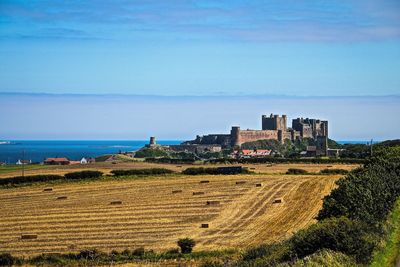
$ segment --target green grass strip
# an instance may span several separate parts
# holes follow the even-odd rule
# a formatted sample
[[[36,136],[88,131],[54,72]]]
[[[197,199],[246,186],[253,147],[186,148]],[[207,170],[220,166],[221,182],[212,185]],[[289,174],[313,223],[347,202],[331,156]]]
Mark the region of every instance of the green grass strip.
[[[383,248],[377,252],[370,266],[373,267],[394,267],[396,264],[396,260],[398,260],[400,256],[400,197],[396,203],[394,209],[389,218],[389,225],[390,231],[387,239]]]

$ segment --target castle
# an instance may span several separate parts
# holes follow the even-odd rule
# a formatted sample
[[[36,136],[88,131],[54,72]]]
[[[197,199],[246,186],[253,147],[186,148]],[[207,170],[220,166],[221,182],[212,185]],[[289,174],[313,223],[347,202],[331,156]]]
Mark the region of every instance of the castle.
[[[328,138],[328,121],[318,120],[320,119],[298,118],[292,120],[292,127],[288,128],[287,125],[287,116],[285,115],[280,116],[271,114],[270,116],[262,115],[262,130],[243,130],[238,126],[233,126],[231,129],[230,134],[212,134],[201,136],[198,135],[195,140],[185,142],[181,145],[218,145],[223,148],[240,147],[243,143],[261,140],[276,140],[282,143],[287,139],[292,141],[296,140],[300,140],[304,138],[310,138],[315,140],[317,145],[316,146],[317,155],[327,155],[328,146],[327,142]]]

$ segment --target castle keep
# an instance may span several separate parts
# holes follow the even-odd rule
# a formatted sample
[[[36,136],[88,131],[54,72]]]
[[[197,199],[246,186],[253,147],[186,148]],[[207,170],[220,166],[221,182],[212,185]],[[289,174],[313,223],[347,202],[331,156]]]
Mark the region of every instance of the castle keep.
[[[317,119],[302,118],[292,119],[292,127],[287,127],[287,116],[283,115],[281,116],[272,114],[268,116],[262,115],[262,130],[243,130],[238,126],[233,126],[231,129],[230,134],[213,134],[201,136],[197,136],[195,140],[185,142],[186,145],[219,145],[224,148],[240,146],[244,143],[261,140],[276,140],[282,143],[287,139],[292,141],[296,140],[300,140],[304,138],[310,138],[315,140],[317,144],[317,150],[319,155],[326,155],[328,147],[327,145],[328,133],[328,121],[324,121]]]

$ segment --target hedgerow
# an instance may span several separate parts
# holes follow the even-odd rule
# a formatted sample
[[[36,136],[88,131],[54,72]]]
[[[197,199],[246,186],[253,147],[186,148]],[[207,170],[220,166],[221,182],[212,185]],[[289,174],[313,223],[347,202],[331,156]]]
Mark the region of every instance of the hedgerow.
[[[119,170],[112,170],[111,173],[116,176],[120,176],[137,175],[151,175],[170,174],[175,172],[171,170],[163,168],[149,168],[147,169],[139,169]]]
[[[64,175],[66,179],[72,179],[70,180],[79,179],[88,179],[101,177],[103,174],[103,173],[99,171],[95,171],[88,170],[84,171],[74,172],[68,173]]]

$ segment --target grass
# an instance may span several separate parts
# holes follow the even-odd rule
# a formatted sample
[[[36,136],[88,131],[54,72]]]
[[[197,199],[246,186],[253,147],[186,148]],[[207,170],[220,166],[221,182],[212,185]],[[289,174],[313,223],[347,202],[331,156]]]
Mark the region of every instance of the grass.
[[[396,260],[400,260],[400,197],[396,203],[394,209],[389,218],[388,224],[389,226],[389,233],[386,241],[382,249],[376,253],[376,254],[370,267],[392,267],[396,265]]]
[[[34,164],[28,164],[28,165],[21,166],[23,165],[10,165],[0,166],[0,174],[4,173],[15,172],[19,172],[19,174],[21,174],[23,169],[27,171],[30,170],[40,169],[44,169],[49,166]]]

